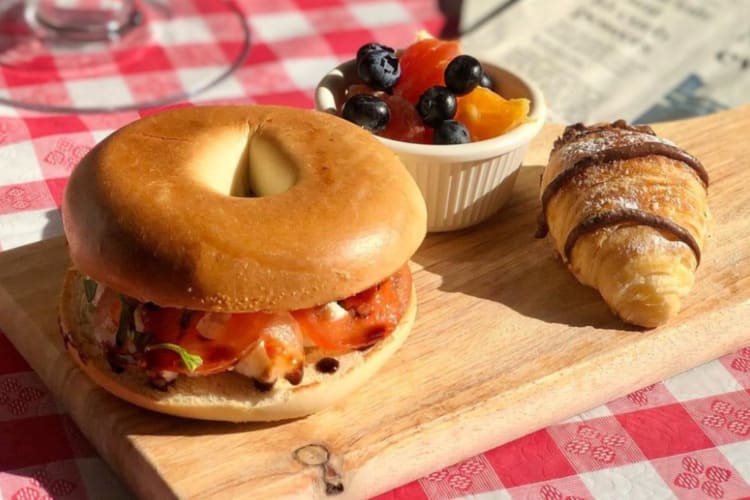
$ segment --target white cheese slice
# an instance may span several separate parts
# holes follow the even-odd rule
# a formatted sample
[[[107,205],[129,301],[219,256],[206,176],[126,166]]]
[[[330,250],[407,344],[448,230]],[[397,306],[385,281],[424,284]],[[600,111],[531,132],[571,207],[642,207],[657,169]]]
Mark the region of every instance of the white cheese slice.
[[[349,316],[349,312],[338,304],[336,301],[327,303],[323,307],[323,312],[326,316],[329,321],[337,321]]]
[[[271,361],[266,352],[264,341],[259,341],[251,351],[238,361],[233,370],[242,375],[260,380],[266,381],[263,376],[266,374]]]

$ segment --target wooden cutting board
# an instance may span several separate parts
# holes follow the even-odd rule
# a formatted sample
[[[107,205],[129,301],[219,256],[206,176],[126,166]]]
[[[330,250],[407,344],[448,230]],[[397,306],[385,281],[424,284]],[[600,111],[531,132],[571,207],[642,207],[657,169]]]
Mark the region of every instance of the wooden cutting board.
[[[679,317],[669,325],[647,332],[626,327],[611,315],[595,291],[579,285],[555,258],[547,242],[534,239],[539,174],[560,126],[547,126],[533,145],[511,201],[495,218],[471,230],[429,236],[413,260],[419,303],[418,321],[408,342],[373,380],[343,404],[306,418],[275,424],[228,424],[190,421],[154,414],[123,403],[94,386],[68,359],[57,333],[56,300],[67,259],[63,240],[56,239],[0,253],[0,326],[50,388],[63,401],[84,433],[138,495],[150,498],[273,498],[285,496],[326,497],[325,475],[342,477],[345,497],[361,497],[378,493],[724,354],[750,342],[750,172],[750,106],[707,117],[658,125],[657,132],[676,141],[701,159],[711,175],[710,200],[715,220],[695,287]],[[328,466],[306,466],[294,459],[294,451],[308,444],[323,445],[330,453]]]

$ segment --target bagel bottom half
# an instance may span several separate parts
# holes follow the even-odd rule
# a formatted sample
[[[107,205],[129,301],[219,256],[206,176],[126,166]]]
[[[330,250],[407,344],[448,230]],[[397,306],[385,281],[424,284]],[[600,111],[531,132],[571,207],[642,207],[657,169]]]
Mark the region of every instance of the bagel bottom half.
[[[81,275],[71,268],[66,275],[62,291],[59,314],[60,327],[66,347],[82,370],[98,385],[120,398],[147,409],[177,416],[199,419],[240,422],[247,421],[270,421],[300,417],[313,413],[342,399],[370,378],[402,344],[410,332],[416,312],[415,292],[413,284],[408,308],[396,329],[387,337],[365,351],[354,351],[336,356],[340,368],[333,374],[319,373],[311,363],[306,363],[303,380],[295,386],[280,378],[269,392],[261,392],[254,388],[252,380],[244,376],[231,372],[205,376],[181,376],[165,391],[150,387],[146,374],[133,371],[113,372],[93,334],[92,311],[85,298]]]

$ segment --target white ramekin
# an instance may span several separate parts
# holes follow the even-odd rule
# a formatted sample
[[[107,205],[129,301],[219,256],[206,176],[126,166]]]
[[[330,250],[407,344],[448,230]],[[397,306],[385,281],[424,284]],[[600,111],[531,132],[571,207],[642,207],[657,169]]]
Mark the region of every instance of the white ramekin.
[[[509,198],[525,153],[530,141],[537,135],[544,123],[546,112],[544,98],[538,87],[531,81],[507,70],[484,62],[483,67],[495,83],[495,90],[506,99],[521,97],[530,99],[530,112],[528,121],[507,133],[492,139],[461,145],[430,145],[409,143],[377,137],[397,154],[416,181],[425,199],[428,217],[428,231],[435,232],[462,229],[478,223],[499,211]],[[318,110],[336,113],[343,104],[346,90],[349,85],[358,81],[354,59],[337,66],[326,75],[316,87],[315,104]]]

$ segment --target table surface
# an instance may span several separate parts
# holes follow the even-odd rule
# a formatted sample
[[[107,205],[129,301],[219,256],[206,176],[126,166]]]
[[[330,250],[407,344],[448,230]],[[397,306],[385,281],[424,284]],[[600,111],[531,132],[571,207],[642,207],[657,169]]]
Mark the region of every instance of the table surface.
[[[566,499],[583,498],[737,498],[750,495],[750,351],[749,347],[504,445],[445,468],[386,493],[378,498],[452,498],[469,497]],[[239,70],[217,86],[191,100],[195,102],[282,104],[311,108],[313,86],[327,69],[352,56],[360,45],[375,40],[397,47],[407,45],[420,28],[438,35],[447,23],[436,1],[406,0],[384,2],[364,1],[244,0],[230,3],[245,15],[252,33],[252,51]],[[126,498],[131,496],[0,331],[0,499],[73,498]],[[114,129],[142,116],[146,111],[99,114],[43,114],[0,105],[0,251],[61,234],[59,207],[66,180],[75,164],[95,143]],[[110,86],[91,85],[86,75],[69,79],[23,75],[0,66],[0,88],[9,93],[48,92],[51,96],[85,104],[90,92],[143,91],[136,83],[221,65],[238,34],[227,31],[209,1],[185,1],[179,7],[185,35],[170,45],[149,48],[159,57],[130,61]]]

